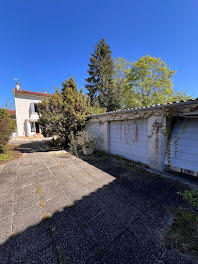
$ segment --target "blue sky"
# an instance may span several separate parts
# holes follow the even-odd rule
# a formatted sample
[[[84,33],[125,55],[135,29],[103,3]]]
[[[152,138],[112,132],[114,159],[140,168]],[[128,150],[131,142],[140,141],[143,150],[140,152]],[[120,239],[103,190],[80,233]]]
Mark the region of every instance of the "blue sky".
[[[174,87],[176,91],[182,90],[198,98],[198,0],[192,0],[96,0],[80,0],[76,1],[62,0],[0,0],[0,106],[4,105],[8,99],[13,107],[13,101],[12,88],[16,87],[13,78],[17,77],[21,79],[21,88],[27,90],[42,91],[46,88],[48,92],[52,93],[55,86],[61,87],[63,81],[72,75],[75,79],[79,88],[84,88],[90,55],[97,41],[103,37],[110,46],[113,57],[123,57],[129,60],[133,61],[147,54],[160,57],[173,69],[177,71],[174,78]]]

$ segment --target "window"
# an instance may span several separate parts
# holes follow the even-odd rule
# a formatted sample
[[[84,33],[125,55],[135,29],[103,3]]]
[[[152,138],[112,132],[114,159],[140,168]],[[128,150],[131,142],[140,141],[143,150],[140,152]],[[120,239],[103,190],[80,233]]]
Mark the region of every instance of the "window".
[[[32,113],[38,112],[38,104],[33,102],[31,102],[30,107],[31,114]]]
[[[36,103],[34,104],[35,112],[39,113],[38,112],[38,105]]]
[[[36,132],[36,129],[35,122],[31,122],[30,125],[31,123],[31,132]]]

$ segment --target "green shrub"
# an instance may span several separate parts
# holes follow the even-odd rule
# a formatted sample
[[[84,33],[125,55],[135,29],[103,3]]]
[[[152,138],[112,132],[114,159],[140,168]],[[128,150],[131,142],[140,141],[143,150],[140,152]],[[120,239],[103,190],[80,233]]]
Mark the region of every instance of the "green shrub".
[[[70,147],[70,151],[77,156],[78,149],[82,149],[83,147],[87,147],[87,148],[91,147],[95,149],[96,145],[96,143],[102,142],[102,138],[101,136],[97,137],[94,137],[91,132],[92,131],[88,132],[84,130],[81,130],[76,133],[76,135],[74,135],[73,131],[70,132],[70,136],[69,137],[70,141],[69,145]]]
[[[165,235],[165,239],[164,240],[167,247],[171,249],[178,249],[182,252],[185,253],[189,253],[198,257],[198,215],[197,210],[185,209],[178,209],[173,213],[175,213],[174,220],[172,224],[168,229]],[[196,209],[198,209],[198,190],[185,190],[184,193],[177,193],[192,206]]]
[[[9,114],[9,112],[5,109],[0,108],[0,153],[5,153],[6,151],[6,146],[12,134],[15,130],[16,127],[15,122],[11,117]]]
[[[185,190],[184,193],[177,193],[182,196],[184,200],[185,200],[191,205],[197,209],[198,209],[198,190]]]
[[[185,253],[189,253],[193,255],[198,256],[198,218],[197,214],[189,210],[181,209],[177,209],[179,210],[176,210],[174,219],[173,223],[166,232],[164,241],[165,241],[166,246],[170,249],[178,249],[182,252]]]

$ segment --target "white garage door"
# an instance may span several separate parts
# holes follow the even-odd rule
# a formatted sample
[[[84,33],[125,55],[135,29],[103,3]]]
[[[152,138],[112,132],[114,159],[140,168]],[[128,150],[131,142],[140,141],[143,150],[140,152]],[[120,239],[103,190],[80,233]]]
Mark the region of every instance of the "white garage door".
[[[130,160],[132,160],[146,164],[148,164],[148,122],[145,118],[141,120],[133,121],[134,120],[122,121],[111,121],[110,124],[109,141],[110,153],[122,156]]]
[[[184,119],[177,122],[172,131],[170,145],[170,165],[175,167],[184,169],[196,172],[198,172],[198,119],[188,119],[184,118]],[[167,157],[165,163],[166,164],[168,164]]]

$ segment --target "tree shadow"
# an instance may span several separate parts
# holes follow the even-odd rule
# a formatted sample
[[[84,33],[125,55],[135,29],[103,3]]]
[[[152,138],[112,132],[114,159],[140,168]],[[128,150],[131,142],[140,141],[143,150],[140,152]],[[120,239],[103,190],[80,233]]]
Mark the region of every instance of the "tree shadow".
[[[52,146],[50,143],[50,141],[42,141],[40,140],[36,141],[36,140],[34,141],[20,144],[19,146],[21,150],[22,153],[30,153],[43,152],[56,151],[63,150],[63,148],[55,146]]]
[[[86,264],[95,263],[155,263],[163,259],[163,254],[168,258],[172,259],[172,263],[189,260],[188,257],[178,254],[180,253],[166,251],[162,238],[162,234],[170,221],[171,217],[169,206],[181,206],[182,202],[175,192],[184,190],[184,186],[180,185],[140,171],[136,171],[132,168],[125,167],[122,163],[117,164],[113,159],[95,158],[91,157],[80,157],[87,163],[88,167],[87,176],[91,172],[95,172],[99,181],[94,181],[90,183],[84,179],[80,181],[89,191],[89,185],[91,191],[79,199],[77,197],[73,204],[68,204],[66,196],[57,198],[48,203],[49,209],[55,210],[52,216],[44,219],[35,225],[31,225],[26,229],[14,235],[0,245],[0,264],[26,263],[44,263],[48,264],[59,263],[88,263]],[[61,162],[67,162],[68,157],[60,156]],[[76,159],[76,168],[80,162]]]

